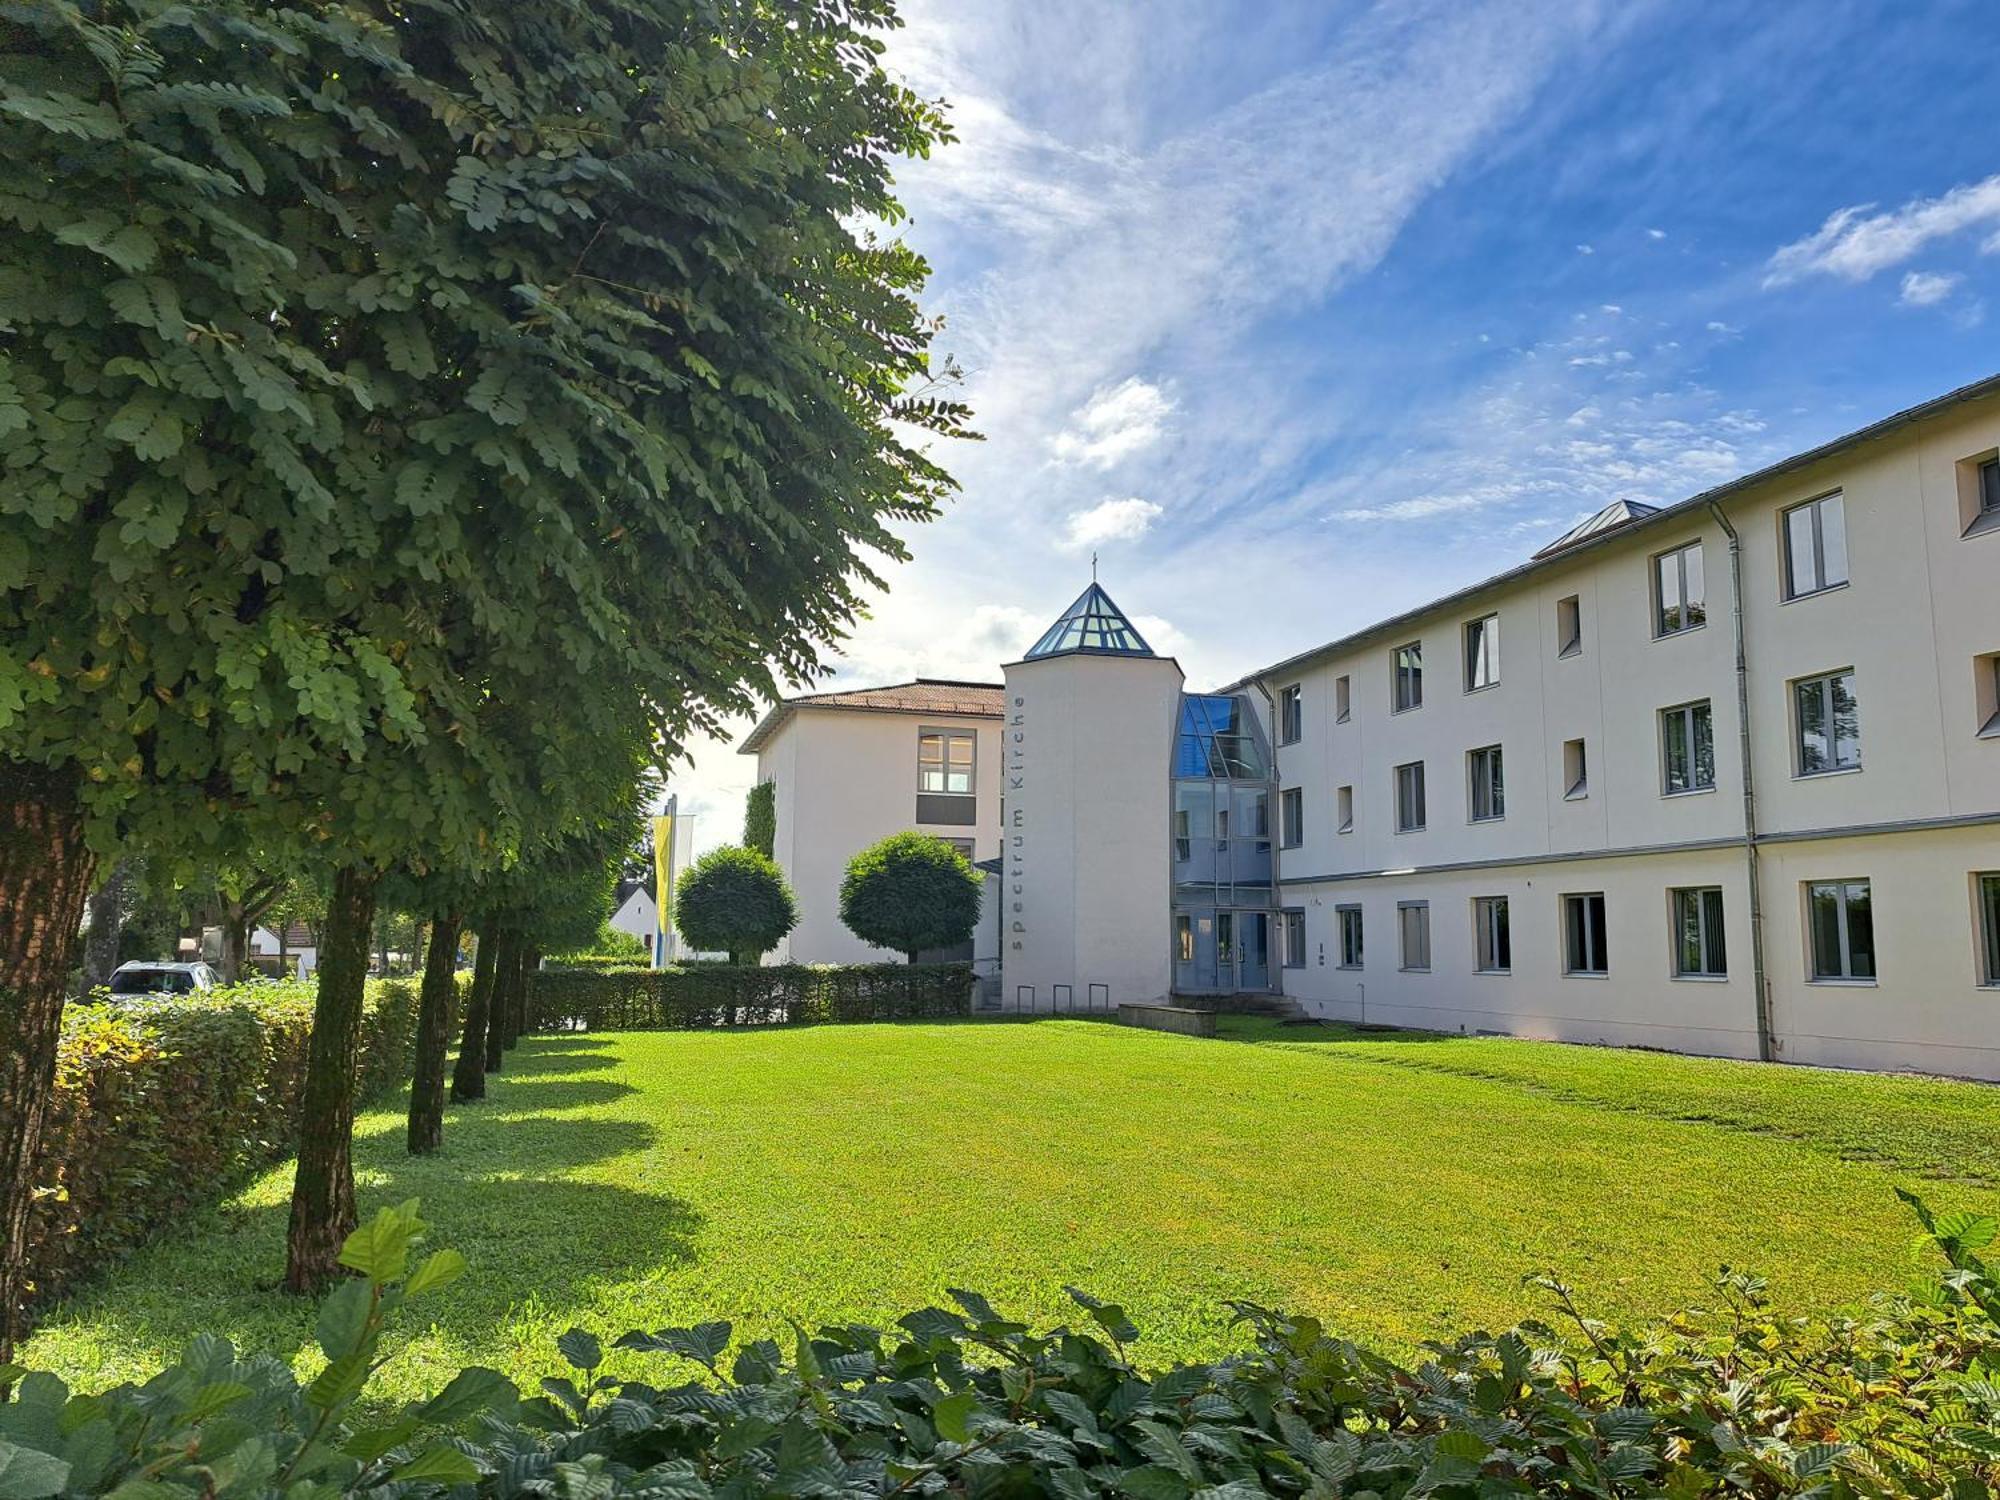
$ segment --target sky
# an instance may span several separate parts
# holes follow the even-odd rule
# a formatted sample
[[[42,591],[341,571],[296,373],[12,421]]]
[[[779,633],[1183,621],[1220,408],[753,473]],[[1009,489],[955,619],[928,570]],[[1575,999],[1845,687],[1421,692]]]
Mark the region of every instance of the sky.
[[[933,267],[925,308],[946,318],[935,352],[955,359],[984,441],[933,446],[961,489],[940,520],[907,529],[910,562],[883,565],[886,588],[835,655],[827,686],[882,685],[927,676],[993,681],[1089,582],[1094,551],[1103,585],[1195,689],[1215,685],[1510,567],[1614,498],[1672,502],[2000,369],[2000,3],[1990,0],[1215,0],[906,0],[885,60],[906,84],[946,103],[959,140],[899,173],[904,237]],[[748,720],[728,740],[699,742],[669,777],[702,847],[737,840],[755,759],[735,754]]]

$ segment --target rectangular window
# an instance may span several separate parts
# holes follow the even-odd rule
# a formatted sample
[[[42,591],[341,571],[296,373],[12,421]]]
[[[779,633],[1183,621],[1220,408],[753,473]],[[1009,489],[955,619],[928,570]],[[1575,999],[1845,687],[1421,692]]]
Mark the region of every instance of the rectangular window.
[[[1397,766],[1395,770],[1396,832],[1420,831],[1426,824],[1424,763],[1416,762]]]
[[[1654,573],[1655,637],[1663,637],[1684,632],[1705,624],[1705,594],[1701,543],[1695,542],[1657,556],[1653,559]]]
[[[1397,648],[1393,654],[1394,685],[1393,708],[1397,713],[1421,707],[1423,699],[1423,675],[1421,642],[1414,642]]]
[[[1715,782],[1715,765],[1711,705],[1706,700],[1662,710],[1660,714],[1664,795],[1671,795],[1714,788]]]
[[[1876,976],[1870,883],[1867,879],[1811,883],[1807,887],[1811,949],[1810,974],[1813,980],[1873,980]]]
[[[1280,745],[1296,743],[1302,737],[1302,687],[1295,684],[1281,689],[1278,697],[1279,719],[1279,741]]]
[[[1990,458],[1980,463],[1978,470],[1978,487],[1979,509],[1981,515],[2000,515],[2000,458]]]
[[[1505,973],[1511,971],[1511,951],[1508,898],[1502,895],[1474,898],[1473,907],[1476,970],[1483,973]]]
[[[1470,693],[1499,683],[1499,615],[1494,613],[1468,623],[1465,627],[1465,690]]]
[[[1363,967],[1363,925],[1362,908],[1358,905],[1342,905],[1335,908],[1339,955],[1338,966],[1347,969],[1359,969]]]
[[[1981,983],[1987,986],[2000,986],[2000,873],[1983,873],[1976,876],[1979,912],[1979,926],[1982,950]]]
[[[1588,770],[1585,743],[1582,737],[1565,741],[1563,751],[1564,796],[1566,800],[1579,800],[1588,795]]]
[[[1347,675],[1340,675],[1335,682],[1335,721],[1343,723],[1349,721],[1351,710],[1351,678]]]
[[[1781,516],[1786,568],[1786,598],[1799,598],[1848,582],[1848,565],[1842,496],[1837,493],[1787,509]]]
[[[1797,735],[1797,775],[1807,776],[1854,769],[1861,765],[1858,731],[1858,707],[1854,692],[1854,674],[1851,669],[1797,681],[1793,684]]]
[[[1562,897],[1565,934],[1565,972],[1574,975],[1602,975],[1608,973],[1606,906],[1603,893],[1568,894]]]
[[[1471,821],[1497,820],[1505,816],[1505,808],[1502,746],[1494,745],[1469,752],[1469,805]]]
[[[1337,831],[1343,833],[1351,832],[1354,826],[1353,789],[1350,784],[1337,788]]]
[[[975,735],[968,731],[922,731],[919,736],[919,792],[934,794],[972,794],[974,789]]]
[[[1431,968],[1430,947],[1429,906],[1426,901],[1398,903],[1398,916],[1401,956],[1401,968],[1407,971],[1427,971]]]
[[[1580,654],[1582,650],[1582,628],[1579,596],[1573,595],[1556,601],[1558,658],[1566,658]]]
[[[1980,737],[2000,737],[2000,652],[1974,658],[1975,678],[1976,721]]]
[[[1673,889],[1671,893],[1675,971],[1677,977],[1724,977],[1727,973],[1722,894],[1719,887]]]
[[[1282,963],[1285,968],[1305,968],[1306,962],[1305,913],[1301,910],[1288,910],[1281,913],[1282,953]]]
[[[1303,842],[1303,822],[1302,789],[1294,787],[1281,790],[1281,848],[1297,848]]]

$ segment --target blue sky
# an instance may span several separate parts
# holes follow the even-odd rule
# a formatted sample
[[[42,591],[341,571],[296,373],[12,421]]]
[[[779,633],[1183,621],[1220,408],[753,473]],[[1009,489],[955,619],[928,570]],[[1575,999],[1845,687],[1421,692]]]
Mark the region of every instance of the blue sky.
[[[961,141],[903,173],[907,237],[935,267],[931,297],[987,442],[940,449],[963,491],[943,521],[910,532],[912,553],[845,648],[838,682],[889,682],[921,674],[992,679],[1087,582],[1093,547],[1105,585],[1197,687],[1218,682],[1511,565],[1612,498],[1669,502],[2000,368],[2000,7],[1991,0],[1731,0],[1266,0],[1262,3],[909,0],[889,61],[912,86],[948,101]],[[704,845],[735,837],[753,763],[707,742],[676,777]]]

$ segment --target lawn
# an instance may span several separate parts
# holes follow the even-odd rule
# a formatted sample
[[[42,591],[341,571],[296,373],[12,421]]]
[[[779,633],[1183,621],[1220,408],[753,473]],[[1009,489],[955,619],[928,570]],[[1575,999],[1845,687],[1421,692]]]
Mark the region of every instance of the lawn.
[[[1912,1225],[1891,1186],[1917,1185],[1935,1204],[2000,1211],[2000,1089],[1519,1042],[1420,1038],[1237,1021],[1224,1041],[1198,1041],[1080,1020],[607,1035],[526,1040],[484,1105],[452,1109],[444,1154],[418,1162],[404,1156],[399,1109],[364,1114],[356,1153],[363,1206],[420,1196],[437,1242],[465,1252],[473,1273],[420,1307],[380,1388],[392,1396],[432,1389],[463,1362],[491,1363],[524,1380],[555,1368],[554,1337],[574,1324],[607,1334],[724,1316],[749,1335],[836,1320],[882,1322],[962,1285],[1037,1323],[1071,1317],[1066,1282],[1124,1304],[1145,1334],[1139,1351],[1152,1363],[1232,1348],[1226,1299],[1238,1296],[1315,1313],[1337,1330],[1398,1354],[1435,1333],[1511,1322],[1543,1306],[1522,1275],[1554,1268],[1603,1316],[1662,1312],[1703,1298],[1718,1263],[1764,1270],[1787,1306],[1828,1309],[1907,1275]],[[271,1290],[281,1258],[289,1170],[277,1169],[50,1313],[23,1362],[95,1384],[148,1370],[201,1329],[313,1364],[310,1310]]]

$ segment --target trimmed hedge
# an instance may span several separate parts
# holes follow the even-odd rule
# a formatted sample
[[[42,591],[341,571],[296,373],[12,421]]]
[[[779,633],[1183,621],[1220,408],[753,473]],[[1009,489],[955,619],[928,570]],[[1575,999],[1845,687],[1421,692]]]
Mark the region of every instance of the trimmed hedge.
[[[680,1029],[822,1022],[870,1022],[966,1016],[971,1013],[971,970],[965,964],[813,966],[803,965],[738,966],[699,964],[665,969],[542,970],[529,975],[528,1030],[538,1032]]]
[[[316,983],[295,980],[228,987],[200,1000],[109,1001],[72,1006],[67,1010],[37,1175],[41,1186],[29,1224],[31,1292],[39,1302],[137,1246],[165,1225],[210,1202],[231,1182],[294,1151]],[[369,981],[360,1042],[357,1098],[367,1098],[408,1079],[419,986],[415,980]]]

